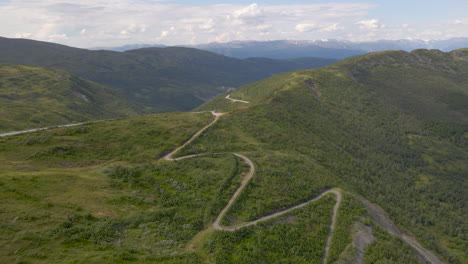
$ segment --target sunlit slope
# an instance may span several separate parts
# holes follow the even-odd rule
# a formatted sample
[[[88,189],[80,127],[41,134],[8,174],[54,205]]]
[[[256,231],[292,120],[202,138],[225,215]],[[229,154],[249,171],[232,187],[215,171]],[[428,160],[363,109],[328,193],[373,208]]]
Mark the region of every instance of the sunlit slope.
[[[183,245],[197,233],[205,217],[210,218],[212,214],[209,210],[214,203],[223,201],[213,200],[220,187],[231,170],[237,170],[237,161],[233,156],[209,157],[172,163],[155,163],[158,157],[181,144],[195,132],[211,121],[211,114],[174,113],[170,114],[152,115],[94,123],[75,127],[52,129],[26,134],[0,138],[0,263],[120,263],[128,261],[154,263],[199,263],[195,255],[184,250]]]
[[[425,246],[432,250],[448,263],[466,263],[466,176],[468,172],[468,72],[467,49],[444,53],[434,50],[418,50],[411,53],[392,51],[354,57],[324,68],[280,74],[259,82],[247,85],[231,93],[229,97],[249,101],[250,105],[226,100],[223,95],[198,109],[237,109],[206,136],[193,144],[184,154],[189,154],[205,150],[212,152],[231,151],[250,152],[260,164],[259,176],[243,197],[243,202],[234,206],[228,219],[234,222],[254,219],[259,216],[304,199],[309,194],[326,187],[339,187],[358,194],[383,207],[403,230],[413,235]]]
[[[126,116],[136,113],[126,100],[116,95],[114,91],[101,85],[75,77],[62,71],[37,67],[14,65],[0,65],[0,131],[20,130],[22,129],[39,127],[100,119],[105,119]]]

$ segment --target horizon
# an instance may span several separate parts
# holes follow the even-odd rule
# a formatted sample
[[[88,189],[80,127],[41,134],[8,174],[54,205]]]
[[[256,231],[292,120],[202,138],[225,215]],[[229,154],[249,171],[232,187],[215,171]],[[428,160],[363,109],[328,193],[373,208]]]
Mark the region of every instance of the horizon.
[[[259,42],[265,43],[266,42],[275,42],[279,41],[298,42],[307,42],[311,43],[316,42],[330,42],[334,41],[339,42],[346,42],[355,44],[364,43],[375,43],[389,41],[421,41],[427,44],[431,42],[446,41],[457,39],[463,39],[468,41],[468,37],[455,37],[443,39],[424,40],[422,39],[382,39],[367,41],[352,41],[348,40],[326,39],[317,39],[313,40],[301,39],[286,39],[264,40],[235,40],[224,42],[211,42],[195,44],[178,44],[168,45],[160,43],[126,43],[121,45],[113,46],[105,46],[83,47],[79,47],[67,44],[57,42],[38,40],[27,38],[12,38],[1,36],[0,37],[11,39],[20,39],[36,41],[44,42],[62,45],[67,46],[72,48],[76,48],[92,50],[109,49],[119,48],[129,46],[143,45],[147,45],[150,47],[155,47],[160,46],[160,48],[171,47],[184,47],[200,49],[196,46],[200,46],[214,44],[246,43]],[[419,48],[414,49],[439,49],[437,48],[428,48],[423,47]],[[140,48],[146,48],[145,46]],[[141,49],[137,47],[136,49]]]
[[[227,43],[235,41],[272,41],[279,40],[304,41],[329,39],[341,41],[362,42],[385,40],[442,40],[460,37],[468,37],[468,3],[461,3],[455,0],[439,1],[429,1],[415,0],[410,3],[400,0],[390,2],[382,0],[368,1],[353,1],[349,0],[333,1],[317,0],[313,1],[297,0],[292,1],[276,0],[254,1],[235,1],[231,0],[219,1],[203,0],[187,2],[172,0],[118,0],[110,2],[103,0],[84,0],[77,3],[70,0],[46,0],[38,2],[25,0],[0,0],[0,35],[10,38],[23,38],[57,43],[80,48],[109,47],[138,44],[160,44],[170,46],[215,43]]]

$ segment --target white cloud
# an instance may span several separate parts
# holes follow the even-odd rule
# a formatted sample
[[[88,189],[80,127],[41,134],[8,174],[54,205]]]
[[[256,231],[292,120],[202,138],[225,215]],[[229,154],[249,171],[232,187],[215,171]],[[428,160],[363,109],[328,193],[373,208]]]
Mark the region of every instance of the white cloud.
[[[465,24],[463,20],[461,19],[456,19],[452,21],[452,24],[457,25],[461,25]]]
[[[15,38],[30,38],[32,37],[32,33],[16,33],[15,36]]]
[[[295,26],[295,30],[302,33],[302,32],[306,32],[311,31],[315,29],[316,29],[316,28],[315,24],[298,24]]]
[[[233,12],[234,17],[236,18],[243,19],[247,19],[256,18],[262,16],[263,12],[263,10],[255,3],[252,4],[244,8],[242,8]]]
[[[371,19],[367,20],[362,20],[356,23],[359,27],[360,29],[365,30],[372,30],[380,28],[382,26],[378,23],[380,22],[376,19]]]
[[[199,6],[192,4],[182,5],[166,0],[82,0],[78,1],[66,0],[12,0],[0,5],[0,36],[29,38],[48,41],[54,40],[63,44],[82,47],[105,46],[114,46],[132,43],[159,43],[171,45],[176,44],[218,42],[237,40],[306,39],[344,39],[350,36],[355,40],[365,40],[387,38],[405,38],[419,35],[427,37],[431,34],[426,32],[428,25],[409,25],[405,28],[401,26],[382,25],[378,19],[368,17],[369,12],[376,5],[362,2],[329,3],[269,5],[253,4],[248,5],[232,4],[219,4]],[[463,19],[454,19],[434,26],[434,31],[442,32],[438,37],[442,38],[446,35],[468,35],[468,27]]]
[[[47,39],[49,41],[53,41],[64,40],[68,39],[67,35],[65,34],[51,34],[53,35],[49,35]]]
[[[165,30],[167,31],[162,31],[160,35],[161,38],[164,38],[168,36],[169,35],[169,31]]]
[[[333,32],[344,29],[341,26],[340,28],[338,23],[334,23],[334,24],[327,25],[321,28],[320,30],[323,32]]]

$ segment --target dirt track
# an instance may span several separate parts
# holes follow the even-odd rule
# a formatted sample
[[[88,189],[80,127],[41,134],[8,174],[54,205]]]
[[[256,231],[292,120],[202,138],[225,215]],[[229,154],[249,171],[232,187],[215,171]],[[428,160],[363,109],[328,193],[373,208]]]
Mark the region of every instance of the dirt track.
[[[3,137],[8,136],[21,134],[33,132],[43,130],[54,128],[67,127],[77,126],[79,125],[86,124],[83,122],[81,123],[76,123],[61,125],[47,127],[43,127],[39,128],[25,130],[19,131],[15,131],[3,133],[0,133],[0,137]]]
[[[246,227],[254,225],[260,222],[266,221],[285,214],[305,206],[310,203],[316,201],[329,194],[334,194],[337,198],[336,203],[333,209],[332,218],[324,252],[323,263],[326,263],[333,233],[335,228],[337,215],[342,198],[341,192],[338,190],[330,190],[323,192],[316,197],[310,200],[295,206],[273,214],[265,216],[253,221],[234,226],[221,226],[220,223],[229,209],[230,209],[244,188],[250,181],[253,177],[255,173],[255,165],[250,159],[243,155],[236,153],[232,153],[242,159],[248,164],[250,168],[248,173],[243,178],[239,187],[219,214],[213,224],[213,228],[216,230],[232,232]],[[179,147],[178,147],[160,159],[171,161],[176,161],[200,156],[209,154],[196,154],[173,158],[173,155],[189,144],[206,130],[218,121],[219,117],[223,115],[222,113],[218,113],[212,112],[214,117],[213,121],[194,134],[191,138]],[[219,152],[214,154],[220,154]]]
[[[230,98],[230,95],[226,95],[228,96],[224,97],[232,102],[248,103],[249,103],[251,102],[237,99]]]

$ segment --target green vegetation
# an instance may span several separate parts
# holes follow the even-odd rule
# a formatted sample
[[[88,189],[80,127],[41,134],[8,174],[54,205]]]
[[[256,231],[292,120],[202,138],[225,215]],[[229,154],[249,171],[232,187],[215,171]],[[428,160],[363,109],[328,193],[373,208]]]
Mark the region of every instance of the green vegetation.
[[[403,263],[412,264],[416,264],[420,263],[420,262],[415,255],[413,250],[410,246],[400,239],[390,235],[376,226],[375,226],[372,234],[376,237],[376,241],[369,245],[365,253],[364,260],[364,264],[381,263],[396,264]]]
[[[231,87],[235,87],[271,76],[272,74],[294,70],[320,67],[332,63],[335,59],[315,58],[303,58],[284,60],[257,58],[241,60],[195,49],[177,47],[163,48],[148,48],[122,52],[84,50],[51,43],[20,39],[0,38],[0,63],[8,63],[49,67],[64,70],[76,76],[102,84],[112,88],[134,104],[140,113],[176,111],[193,109],[214,96],[225,91]]]
[[[344,263],[356,253],[352,245],[354,225],[359,222],[371,227],[376,240],[365,248],[364,263],[418,263],[415,251],[399,239],[385,233],[371,220],[356,197],[361,196],[385,209],[403,232],[415,238],[447,263],[467,263],[466,178],[468,171],[468,116],[463,102],[453,98],[468,96],[468,64],[464,50],[447,53],[420,50],[412,52],[381,52],[349,59],[325,68],[285,73],[233,91],[231,97],[247,100],[252,104],[233,103],[220,96],[199,109],[231,110],[176,155],[181,156],[200,153],[204,155],[172,162],[155,160],[182,143],[213,119],[209,113],[200,114],[180,113],[148,116],[89,124],[84,126],[50,130],[0,139],[0,233],[0,262],[75,263],[202,263],[211,260],[215,263],[321,263],[335,199],[331,195],[285,215],[233,232],[214,231],[210,225],[239,185],[239,176],[248,169],[242,160],[229,153],[239,153],[249,157],[255,163],[256,173],[227,213],[222,224],[230,225],[250,221],[306,201],[329,188],[342,189],[343,198],[331,240],[328,263]]]
[[[119,263],[127,261],[159,263],[163,261],[167,263],[198,263],[196,256],[185,251],[184,246],[193,236],[204,228],[203,222],[215,202],[216,192],[221,188],[226,175],[235,164],[232,156],[200,158],[173,163],[166,162],[155,165],[145,165],[133,167],[114,166],[106,170],[104,175],[95,170],[59,169],[42,170],[40,174],[33,172],[4,172],[1,177],[2,227],[0,259],[7,264],[16,261],[39,263]]]
[[[233,232],[228,232],[216,231],[206,242],[206,250],[212,254],[215,263],[320,263],[323,257],[326,238],[329,230],[331,210],[334,204],[334,199],[330,196],[297,210],[266,222],[262,222],[254,226],[243,229]]]
[[[164,153],[176,147],[211,120],[211,114],[176,113],[163,115],[151,115],[129,119],[101,122],[78,127],[54,129],[27,134],[1,138],[0,145],[1,164],[0,173],[0,263],[117,263],[131,262],[158,263],[199,263],[198,257],[192,253],[187,253],[184,248],[185,244],[208,223],[212,222],[221,204],[226,203],[239,181],[235,176],[243,170],[240,162],[234,155],[215,155],[174,162],[151,162]],[[59,151],[55,144],[62,144]],[[52,149],[58,151],[42,151]]]
[[[133,118],[92,123],[74,127],[55,129],[8,137],[0,138],[0,160],[3,167],[14,168],[38,166],[45,167],[77,167],[88,166],[113,162],[121,162],[139,164],[154,161],[183,142],[212,119],[210,113],[197,114],[189,113],[173,113],[162,115],[146,115]]]
[[[232,93],[231,97],[255,102],[251,108],[225,101],[222,105],[220,97],[199,109],[206,109],[216,104],[220,109],[240,107],[187,148],[184,153],[231,151],[248,153],[259,165],[258,174],[251,185],[247,187],[227,219],[233,222],[254,219],[273,210],[302,201],[322,188],[335,186],[361,195],[385,208],[403,231],[414,235],[424,245],[450,263],[463,263],[467,261],[466,234],[466,176],[468,172],[467,126],[468,114],[464,108],[451,106],[451,101],[440,99],[449,94],[458,93],[468,96],[468,62],[455,55],[467,52],[463,50],[448,53],[418,50],[411,53],[401,52],[385,52],[366,55],[345,60],[326,68],[282,74],[281,78],[274,77],[241,88]]]
[[[348,193],[344,193],[342,202],[339,210],[336,227],[333,233],[332,238],[332,242],[330,246],[330,250],[328,258],[328,263],[339,263],[339,261],[345,258],[347,253],[354,256],[354,252],[348,253],[348,249],[351,247],[351,243],[353,238],[353,225],[361,218],[366,215],[366,214],[362,206],[356,197]]]
[[[119,97],[110,89],[101,85],[80,79],[62,71],[35,67],[15,65],[0,65],[0,131],[8,131],[85,121],[134,115],[135,112],[125,99]]]

